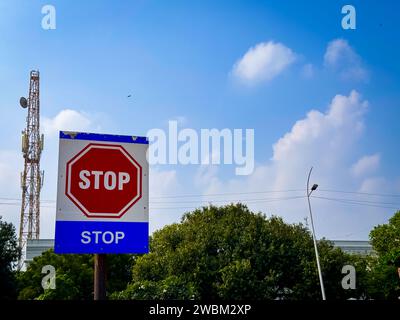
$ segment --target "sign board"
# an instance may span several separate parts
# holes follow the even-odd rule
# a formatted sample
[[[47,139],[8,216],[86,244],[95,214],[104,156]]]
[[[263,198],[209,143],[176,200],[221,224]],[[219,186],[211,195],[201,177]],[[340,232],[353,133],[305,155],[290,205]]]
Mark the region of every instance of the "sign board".
[[[60,132],[58,175],[56,227],[54,252],[62,253],[147,253],[149,237],[148,210],[148,163],[146,156],[148,145],[147,138],[141,137],[69,132]]]

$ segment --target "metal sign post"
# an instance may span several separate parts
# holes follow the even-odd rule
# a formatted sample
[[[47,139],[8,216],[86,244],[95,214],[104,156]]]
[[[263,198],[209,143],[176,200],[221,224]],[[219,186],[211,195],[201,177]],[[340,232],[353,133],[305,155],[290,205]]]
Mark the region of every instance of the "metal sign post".
[[[94,300],[105,300],[106,298],[106,255],[102,254],[95,254],[94,257]]]

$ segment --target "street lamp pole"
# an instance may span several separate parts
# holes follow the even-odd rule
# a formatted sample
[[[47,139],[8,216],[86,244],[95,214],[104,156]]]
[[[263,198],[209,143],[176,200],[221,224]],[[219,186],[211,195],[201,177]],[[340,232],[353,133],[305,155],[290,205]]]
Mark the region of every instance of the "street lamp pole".
[[[311,205],[310,201],[310,197],[312,193],[312,192],[316,190],[318,186],[317,184],[314,184],[310,190],[309,186],[309,182],[313,167],[311,167],[311,168],[308,175],[307,184],[307,196],[309,209],[311,226],[312,230],[312,234],[315,252],[318,271],[322,297],[323,300],[326,300],[325,291],[323,281],[322,273],[320,264],[318,251],[316,238],[313,220]]]

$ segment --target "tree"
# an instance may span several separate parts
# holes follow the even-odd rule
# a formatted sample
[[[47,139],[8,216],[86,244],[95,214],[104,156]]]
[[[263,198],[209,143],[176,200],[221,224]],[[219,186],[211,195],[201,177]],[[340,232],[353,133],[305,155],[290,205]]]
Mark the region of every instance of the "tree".
[[[397,300],[400,295],[400,281],[397,269],[400,268],[400,211],[397,211],[392,218],[390,218],[389,223],[377,226],[370,232],[370,238],[374,249],[378,256],[375,260],[371,272],[369,282],[369,291],[372,298],[379,299],[393,299]]]
[[[93,289],[93,259],[91,255],[57,255],[51,249],[34,258],[28,266],[26,271],[21,273],[19,277],[19,299],[67,299],[82,300],[91,298]],[[50,289],[44,290],[42,286],[42,279],[46,275],[42,273],[43,266],[50,265],[55,268],[56,276],[56,289]]]
[[[371,231],[370,236],[373,247],[376,252],[381,256],[385,256],[388,262],[400,267],[400,211],[397,211],[390,219],[388,224],[380,225],[377,226]]]
[[[0,215],[0,300],[5,299],[11,299],[15,298],[16,294],[16,285],[15,272],[14,268],[19,260],[21,252],[18,244],[16,235],[15,228],[12,224],[2,221],[2,217]]]
[[[276,217],[266,218],[263,214],[250,212],[246,206],[241,204],[224,206],[225,207],[205,207],[184,215],[180,223],[169,225],[154,233],[150,242],[150,253],[136,258],[133,266],[132,281],[124,291],[114,294],[113,299],[297,299],[321,299],[312,238],[308,230],[302,224],[285,224],[281,218]],[[331,243],[324,240],[319,243],[322,266],[327,287],[327,295],[338,299],[347,297],[351,294],[341,288],[341,267],[352,259],[339,249],[334,249]]]
[[[83,255],[73,254],[59,255],[54,253],[53,250],[48,250],[38,257],[34,258],[25,271],[19,275],[19,299],[59,300],[93,300],[93,255]],[[131,276],[132,261],[133,261],[132,255],[107,255],[107,290],[108,294],[121,290],[125,287]],[[56,276],[56,289],[43,289],[42,284],[42,279],[46,275],[42,273],[42,268],[47,265],[51,265],[55,268]]]
[[[232,205],[222,207],[206,207],[185,214],[180,223],[168,225],[153,234],[150,239],[150,253],[145,255],[107,255],[107,295],[114,299],[275,299],[308,300],[321,299],[320,288],[311,233],[301,224],[287,224],[280,218],[273,216],[268,218],[260,213],[253,213],[243,204]],[[397,272],[399,266],[399,227],[400,215],[398,211],[387,225],[377,226],[371,233],[371,240],[377,255],[367,257],[346,254],[326,240],[319,240],[318,244],[327,300],[355,298],[360,299],[396,299],[399,295],[399,280]],[[26,270],[19,275],[19,299],[93,299],[93,255],[58,255],[49,250],[33,260]],[[56,268],[56,290],[43,290],[41,283],[43,276],[42,267],[50,264]],[[342,287],[342,267],[350,264],[356,269],[356,288],[347,290]],[[11,246],[5,245],[1,248],[16,247],[15,235]],[[3,230],[10,230],[13,226],[1,224]],[[17,261],[15,254],[9,261]]]

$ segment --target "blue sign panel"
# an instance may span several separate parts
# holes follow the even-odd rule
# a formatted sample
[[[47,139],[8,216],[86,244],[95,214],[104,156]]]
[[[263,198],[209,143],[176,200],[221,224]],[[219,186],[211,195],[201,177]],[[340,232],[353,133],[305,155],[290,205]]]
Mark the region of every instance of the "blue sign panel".
[[[145,222],[109,222],[97,221],[93,222],[79,221],[56,221],[56,228],[55,253],[79,253],[83,254],[88,253],[102,253],[106,254],[113,253],[148,253],[149,225]]]

